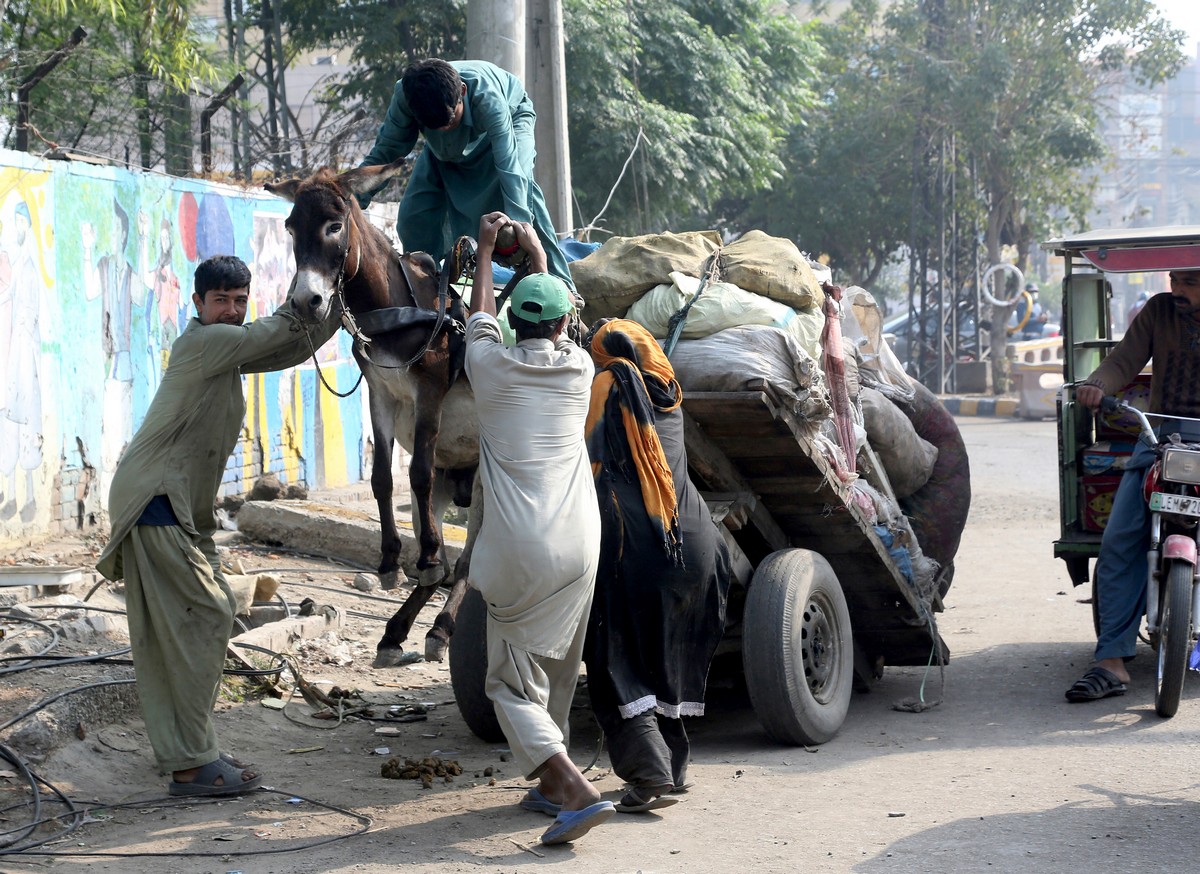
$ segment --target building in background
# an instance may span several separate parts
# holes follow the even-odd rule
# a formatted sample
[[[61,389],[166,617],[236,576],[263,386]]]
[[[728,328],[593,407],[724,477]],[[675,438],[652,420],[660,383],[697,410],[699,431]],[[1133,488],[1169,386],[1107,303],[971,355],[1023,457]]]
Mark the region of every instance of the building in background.
[[[1200,45],[1194,46],[1192,60],[1169,82],[1149,89],[1126,77],[1116,81],[1098,97],[1106,109],[1101,133],[1110,149],[1111,157],[1095,171],[1097,186],[1095,204],[1089,224],[1091,228],[1147,227],[1172,224],[1200,225]],[[1166,274],[1121,274],[1110,277],[1113,287],[1113,315],[1119,327],[1124,327],[1125,316],[1143,291],[1153,294],[1167,290]]]

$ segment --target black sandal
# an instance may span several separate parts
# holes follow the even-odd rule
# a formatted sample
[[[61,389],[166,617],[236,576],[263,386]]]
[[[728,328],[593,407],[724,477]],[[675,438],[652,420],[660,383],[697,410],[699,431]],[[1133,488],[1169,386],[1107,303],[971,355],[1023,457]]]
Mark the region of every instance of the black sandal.
[[[1123,695],[1127,690],[1127,684],[1121,681],[1116,675],[1104,668],[1096,666],[1089,670],[1066,691],[1065,696],[1069,702],[1076,703],[1101,699],[1113,696]]]
[[[640,813],[664,808],[678,803],[681,799],[666,795],[672,788],[670,784],[660,786],[648,787],[634,787],[614,806],[619,813]]]

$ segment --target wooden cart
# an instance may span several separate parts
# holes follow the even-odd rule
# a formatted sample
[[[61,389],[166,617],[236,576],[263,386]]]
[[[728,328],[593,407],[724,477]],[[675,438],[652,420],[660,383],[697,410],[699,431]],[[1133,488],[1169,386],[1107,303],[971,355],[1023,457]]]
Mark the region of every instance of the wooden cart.
[[[770,737],[787,744],[817,744],[831,739],[843,723],[857,675],[860,689],[881,674],[884,665],[923,665],[949,657],[930,610],[921,603],[873,527],[796,416],[763,385],[762,390],[738,392],[685,392],[683,406],[690,473],[729,544],[735,573],[722,649],[740,649],[753,708]],[[456,700],[471,730],[486,740],[503,737],[482,688],[485,669],[485,608],[477,591],[471,590],[459,612],[449,657]]]

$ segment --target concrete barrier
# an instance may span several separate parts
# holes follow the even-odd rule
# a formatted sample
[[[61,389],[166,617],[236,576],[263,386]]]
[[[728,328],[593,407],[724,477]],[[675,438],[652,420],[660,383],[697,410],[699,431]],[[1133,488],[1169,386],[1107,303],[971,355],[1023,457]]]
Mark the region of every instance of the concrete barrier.
[[[1058,392],[1064,381],[1061,361],[1051,361],[1040,363],[1013,362],[1012,371],[1018,395],[1018,416],[1027,419],[1039,419],[1056,415],[1056,400]]]
[[[271,502],[246,502],[237,513],[238,532],[253,540],[307,554],[322,556],[373,572],[381,561],[379,520],[371,515],[340,504],[324,504],[308,501],[275,501]],[[401,541],[401,565],[408,575],[415,578],[418,549],[411,521],[398,519]],[[463,527],[446,524],[444,528],[447,555],[451,567],[461,553],[467,534]]]

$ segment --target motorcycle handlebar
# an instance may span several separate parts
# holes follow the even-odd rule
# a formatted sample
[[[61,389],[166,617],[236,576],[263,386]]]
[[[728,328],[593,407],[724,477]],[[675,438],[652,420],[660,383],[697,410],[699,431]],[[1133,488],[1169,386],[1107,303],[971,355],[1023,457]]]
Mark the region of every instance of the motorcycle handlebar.
[[[1142,432],[1152,447],[1159,443],[1156,433],[1147,416],[1143,411],[1131,405],[1112,396],[1104,396],[1099,407],[1102,413],[1108,414],[1120,411],[1131,414],[1137,418],[1141,426]]]

